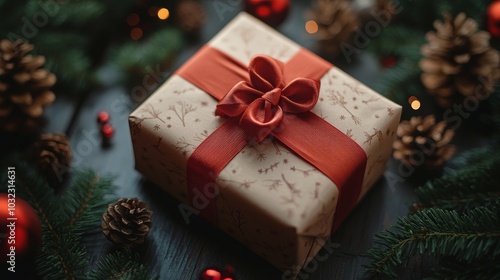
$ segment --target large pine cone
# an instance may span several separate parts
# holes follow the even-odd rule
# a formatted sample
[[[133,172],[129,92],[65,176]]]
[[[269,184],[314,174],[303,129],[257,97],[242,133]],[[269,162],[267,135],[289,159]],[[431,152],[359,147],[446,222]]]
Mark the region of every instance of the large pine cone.
[[[429,115],[424,118],[420,116],[411,118],[410,121],[402,121],[398,127],[397,132],[398,139],[393,144],[394,151],[393,154],[394,158],[399,160],[407,165],[417,166],[422,166],[428,169],[432,169],[440,167],[453,156],[455,149],[450,143],[454,136],[454,131],[451,129],[446,129],[446,121],[436,123],[434,115]]]
[[[56,76],[47,70],[41,68],[45,62],[44,56],[33,56],[28,53],[33,49],[33,45],[25,43],[20,40],[13,43],[7,40],[2,40],[0,43],[0,128],[8,132],[24,134],[32,134],[38,131],[40,126],[40,121],[44,107],[53,103],[55,99],[55,94],[49,89],[56,83]]]
[[[49,133],[40,135],[40,139],[34,143],[34,152],[35,158],[39,172],[46,178],[50,185],[57,189],[59,188],[67,177],[70,167],[72,159],[72,153],[69,141],[65,135],[56,133],[54,134]]]
[[[342,43],[350,44],[352,40],[355,31],[361,24],[361,22],[357,15],[353,10],[349,1],[343,0],[316,0],[314,9],[312,12],[312,18],[318,25],[318,30],[315,34],[320,44],[321,51],[330,56],[334,56],[340,53]]]
[[[486,95],[493,92],[493,85],[500,77],[500,56],[498,51],[490,47],[490,34],[485,31],[478,31],[478,25],[473,19],[467,18],[464,13],[460,13],[454,19],[449,15],[445,15],[444,22],[435,21],[434,26],[438,32],[431,31],[426,34],[428,44],[424,45],[421,51],[424,57],[420,62],[420,67],[423,72],[420,78],[430,94],[434,95],[437,103],[443,108],[447,108],[465,96],[480,95]]]
[[[146,203],[141,201],[137,198],[121,198],[114,204],[108,205],[107,212],[104,213],[101,225],[102,230],[105,236],[112,242],[121,246],[132,247],[143,243],[147,234],[150,231],[152,224],[151,218],[153,213],[147,209]]]

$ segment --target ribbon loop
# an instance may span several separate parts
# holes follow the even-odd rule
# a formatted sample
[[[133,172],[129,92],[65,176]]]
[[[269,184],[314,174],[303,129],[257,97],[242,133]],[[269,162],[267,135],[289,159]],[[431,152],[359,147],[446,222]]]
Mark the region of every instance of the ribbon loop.
[[[275,88],[284,88],[283,74],[284,64],[280,61],[276,60],[271,57],[263,55],[259,55],[252,58],[248,68],[250,79],[253,87],[258,90],[265,92],[269,91]]]
[[[297,114],[309,111],[314,107],[318,99],[320,83],[314,80],[306,78],[296,78],[286,86],[283,78],[284,66],[282,62],[265,55],[254,56],[248,67],[251,85],[243,81],[237,84],[224,96],[217,106],[215,114],[220,116],[227,117],[240,117],[240,124],[250,137],[255,137],[257,142],[260,142],[276,128],[281,122],[285,116],[285,113]]]
[[[284,112],[291,113],[302,113],[313,109],[318,100],[319,96],[320,82],[311,79],[301,78],[296,78],[286,86],[283,90],[280,106],[283,108]]]

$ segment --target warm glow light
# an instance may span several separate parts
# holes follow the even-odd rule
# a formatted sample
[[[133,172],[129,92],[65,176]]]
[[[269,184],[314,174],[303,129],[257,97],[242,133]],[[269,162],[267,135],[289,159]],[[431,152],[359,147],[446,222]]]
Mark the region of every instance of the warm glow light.
[[[414,96],[410,96],[408,100],[409,105],[410,104],[414,101],[419,99]]]
[[[136,27],[132,29],[130,33],[130,37],[134,40],[138,40],[139,39],[143,36],[143,32],[141,28]]]
[[[134,26],[138,24],[140,20],[139,16],[137,14],[133,13],[131,14],[127,17],[127,24],[130,26]]]
[[[166,8],[162,8],[158,10],[157,14],[158,18],[162,20],[166,20],[170,15],[170,13],[168,9]]]
[[[411,108],[414,110],[418,110],[421,106],[421,104],[419,100],[414,100],[411,104]]]
[[[318,30],[318,25],[314,20],[310,20],[306,22],[305,27],[306,31],[311,34],[313,34],[317,32]]]

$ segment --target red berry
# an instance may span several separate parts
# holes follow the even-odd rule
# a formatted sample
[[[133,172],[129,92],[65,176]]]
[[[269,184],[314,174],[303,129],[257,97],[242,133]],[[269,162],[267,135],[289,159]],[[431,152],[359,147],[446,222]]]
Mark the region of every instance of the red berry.
[[[109,123],[105,123],[101,128],[101,133],[103,137],[104,140],[110,140],[114,133],[114,129]]]
[[[109,122],[110,118],[110,117],[109,113],[105,111],[100,111],[102,112],[99,112],[97,119],[98,123],[102,125],[103,124],[105,124]]]
[[[218,271],[214,269],[206,269],[202,274],[200,277],[200,280],[221,280],[221,273]]]

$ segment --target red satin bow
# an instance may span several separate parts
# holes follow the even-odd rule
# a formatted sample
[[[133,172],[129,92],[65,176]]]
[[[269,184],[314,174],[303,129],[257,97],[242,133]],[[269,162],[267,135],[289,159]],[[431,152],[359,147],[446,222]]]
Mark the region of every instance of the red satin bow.
[[[283,76],[284,67],[283,63],[268,56],[260,55],[254,57],[251,61],[248,68],[250,79],[250,83],[243,81],[236,84],[220,101],[217,106],[215,114],[219,116],[228,117],[240,117],[239,124],[247,133],[251,137],[255,137],[257,143],[261,141],[275,129],[277,128],[287,114],[297,114],[309,111],[314,107],[317,102],[319,94],[320,82],[318,81],[306,78],[296,78],[286,85]]]

